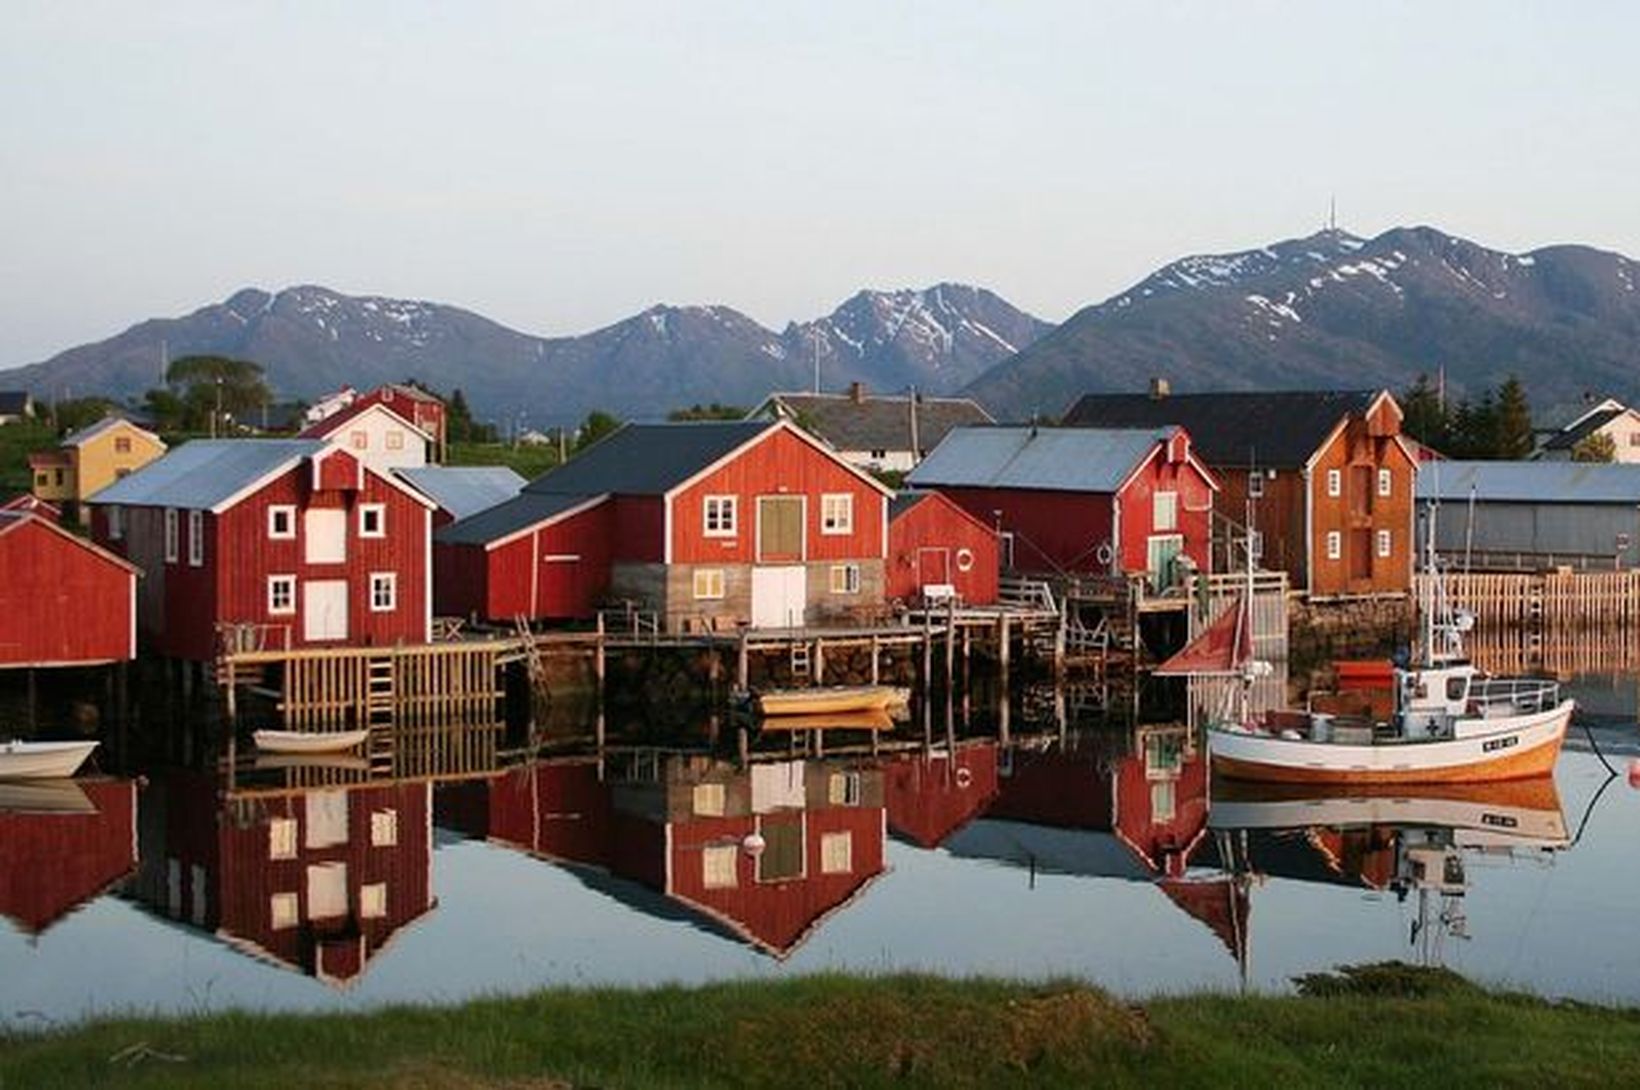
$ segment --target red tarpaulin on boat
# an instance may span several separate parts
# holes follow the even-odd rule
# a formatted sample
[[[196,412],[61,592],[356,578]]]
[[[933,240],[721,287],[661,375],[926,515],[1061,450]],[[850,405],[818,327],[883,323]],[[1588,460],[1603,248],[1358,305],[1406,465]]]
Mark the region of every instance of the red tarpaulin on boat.
[[[1185,647],[1154,670],[1156,676],[1193,676],[1217,674],[1237,674],[1253,656],[1252,634],[1244,598],[1239,595],[1235,603]]]

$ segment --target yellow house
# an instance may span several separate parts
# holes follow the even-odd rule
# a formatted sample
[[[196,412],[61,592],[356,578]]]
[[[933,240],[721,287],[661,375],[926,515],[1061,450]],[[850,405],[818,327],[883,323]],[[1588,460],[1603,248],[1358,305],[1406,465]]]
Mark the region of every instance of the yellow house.
[[[65,437],[56,450],[36,453],[28,457],[34,480],[32,492],[37,498],[56,503],[73,503],[77,507],[89,497],[120,478],[161,456],[168,449],[158,436],[122,418],[111,416]]]

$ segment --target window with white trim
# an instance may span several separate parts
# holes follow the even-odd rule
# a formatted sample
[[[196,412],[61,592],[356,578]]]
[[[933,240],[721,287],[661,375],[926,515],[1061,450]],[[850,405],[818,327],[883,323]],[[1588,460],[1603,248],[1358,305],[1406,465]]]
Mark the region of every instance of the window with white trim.
[[[369,578],[370,608],[371,612],[390,612],[396,609],[396,572],[372,572]]]
[[[724,815],[726,808],[726,786],[721,783],[703,783],[694,785],[692,795],[692,811],[694,815],[703,816],[720,817]]]
[[[725,597],[725,582],[723,569],[707,569],[703,568],[694,570],[692,582],[693,597],[698,600],[721,599]]]
[[[1341,559],[1341,550],[1342,536],[1340,531],[1333,530],[1326,534],[1326,559],[1335,561]]]
[[[122,513],[118,504],[106,506],[106,522],[108,537],[112,540],[120,540],[123,536]]]
[[[386,918],[387,912],[387,884],[382,882],[361,885],[359,893],[359,917],[366,920]]]
[[[298,831],[296,819],[276,817],[270,820],[268,827],[269,840],[268,859],[273,860],[287,860],[296,858],[297,852]]]
[[[296,576],[288,574],[282,575],[269,575],[267,583],[267,610],[270,615],[286,615],[295,613]]]
[[[385,438],[385,449],[393,451],[403,450],[404,446],[404,435],[402,431],[394,429],[388,432]]]
[[[706,845],[702,850],[702,877],[704,889],[734,888],[738,884],[737,875],[738,846],[732,844],[714,845]]]
[[[733,495],[707,495],[703,501],[703,532],[706,537],[734,537],[737,533],[737,497]]]
[[[363,538],[382,538],[386,537],[385,530],[386,505],[381,503],[359,504],[358,513],[358,537]]]
[[[398,842],[398,825],[396,809],[387,808],[371,812],[371,844],[375,847],[389,847],[396,846]]]
[[[1378,558],[1389,558],[1392,554],[1392,531],[1388,529],[1379,529],[1376,533],[1376,549]]]
[[[355,430],[350,433],[350,442],[353,449],[360,450],[368,449],[369,441],[368,433],[363,430]]]
[[[821,498],[821,534],[826,535],[845,535],[853,532],[853,495],[848,493],[840,494],[823,494]]]
[[[281,892],[270,895],[270,929],[276,931],[295,927],[299,921],[299,908],[298,895],[294,892]]]
[[[844,874],[852,871],[852,833],[847,831],[824,833],[821,839],[821,873],[826,874]]]
[[[197,567],[203,565],[204,553],[204,512],[199,510],[189,510],[188,515],[188,564]]]
[[[295,517],[296,509],[295,505],[271,505],[267,512],[268,518],[267,535],[270,540],[294,540],[296,536],[296,522]]]
[[[164,513],[164,521],[163,530],[164,560],[168,563],[174,563],[178,557],[178,511],[174,508],[165,508]]]
[[[1327,496],[1335,498],[1340,497],[1342,492],[1342,474],[1340,469],[1328,469],[1326,480]]]
[[[1393,475],[1391,470],[1387,468],[1379,468],[1377,475],[1377,493],[1379,497],[1384,498],[1392,497],[1393,492]]]
[[[1153,494],[1153,530],[1157,532],[1172,531],[1178,529],[1177,504],[1177,493],[1172,491],[1158,491]]]
[[[830,594],[857,594],[860,589],[860,569],[858,564],[849,563],[830,566],[829,578]]]
[[[1262,498],[1264,494],[1264,488],[1265,480],[1264,475],[1261,471],[1255,470],[1248,474],[1248,497],[1255,499]]]

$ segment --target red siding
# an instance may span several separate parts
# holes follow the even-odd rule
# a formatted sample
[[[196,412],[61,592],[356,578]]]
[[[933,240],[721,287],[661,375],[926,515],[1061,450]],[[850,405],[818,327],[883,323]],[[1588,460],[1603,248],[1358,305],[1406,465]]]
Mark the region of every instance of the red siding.
[[[1112,542],[1112,496],[1107,493],[1092,493],[983,488],[942,487],[938,490],[980,521],[999,525],[1002,531],[1013,535],[1013,567],[1030,573],[1059,571],[1102,574],[1110,571],[1110,564],[1099,562],[1100,545]]]
[[[943,754],[904,754],[889,760],[884,767],[885,800],[889,827],[896,834],[924,848],[934,848],[984,811],[999,792],[998,744],[988,741],[958,748],[954,758]]]
[[[87,663],[125,660],[132,657],[134,573],[34,517],[19,521],[0,536],[0,666]]]
[[[1205,829],[1208,816],[1207,761],[1201,753],[1183,761],[1177,771],[1154,775],[1148,771],[1143,753],[1123,757],[1113,775],[1117,804],[1116,833],[1150,870],[1176,877],[1184,875],[1190,852]],[[1172,780],[1173,812],[1171,817],[1155,812],[1156,785],[1165,780]]]
[[[611,555],[617,544],[617,505],[607,502],[488,550],[476,545],[438,545],[434,551],[437,612],[462,616],[475,614],[486,620],[505,621],[519,615],[539,619],[574,619],[592,617],[610,585]],[[532,575],[532,559],[539,566]]]
[[[1188,461],[1167,462],[1159,449],[1120,492],[1122,550],[1121,565],[1126,574],[1144,573],[1148,567],[1148,539],[1154,532],[1154,494],[1159,491],[1173,491],[1176,495],[1177,529],[1158,531],[1163,534],[1178,534],[1184,537],[1184,551],[1202,572],[1209,571],[1211,560],[1211,519],[1213,489],[1201,471]]]
[[[38,934],[130,872],[136,865],[134,816],[136,786],[131,780],[85,779],[75,781],[96,809],[89,813],[35,813],[0,811],[0,915],[15,921],[27,933]]]
[[[360,484],[360,467],[356,458],[339,448],[333,448],[317,458],[318,464],[318,490],[325,492],[345,492],[355,490]]]
[[[663,498],[643,496],[621,496],[613,498],[614,541],[611,555],[614,561],[626,563],[664,563],[666,507]]]
[[[930,571],[944,571],[947,577],[926,580],[951,583],[966,603],[982,605],[996,601],[1000,563],[998,542],[994,531],[940,493],[933,493],[890,522],[885,594],[889,598],[909,599],[918,595]],[[972,556],[970,569],[963,572],[959,554],[964,549]]]

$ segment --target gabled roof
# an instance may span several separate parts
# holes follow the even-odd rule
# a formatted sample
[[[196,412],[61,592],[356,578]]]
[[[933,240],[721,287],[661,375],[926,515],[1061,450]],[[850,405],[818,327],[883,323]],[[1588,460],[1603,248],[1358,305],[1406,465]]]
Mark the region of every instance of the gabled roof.
[[[299,438],[329,438],[349,422],[367,413],[378,412],[386,415],[409,431],[429,442],[433,442],[433,436],[394,410],[391,406],[378,401],[365,401],[359,400],[308,426],[299,433]]]
[[[911,398],[906,395],[878,395],[793,393],[772,393],[752,414],[761,416],[781,408],[836,449],[846,451],[911,451]],[[953,427],[994,422],[978,403],[968,398],[935,398],[918,395],[916,401],[917,441],[921,450],[932,450]]]
[[[493,548],[520,534],[589,508],[608,498],[608,493],[590,495],[522,492],[510,499],[448,525],[435,532],[434,542],[450,545],[481,545]]]
[[[386,383],[358,396],[367,397],[379,395],[387,395],[389,399],[399,397],[443,406],[444,402],[442,398],[418,387],[402,383]]]
[[[479,513],[517,495],[526,483],[524,478],[507,466],[451,466],[429,465],[420,467],[402,467],[394,469],[393,473],[459,520]]]
[[[0,510],[0,538],[29,524],[35,524],[65,540],[76,547],[84,549],[104,560],[132,573],[140,575],[141,570],[124,558],[64,528],[56,520],[28,510]]]
[[[246,487],[324,451],[331,445],[321,439],[226,439],[189,441],[91,496],[93,503],[209,510],[240,493]]]
[[[1628,414],[1630,410],[1625,407],[1618,406],[1600,409],[1586,414],[1573,424],[1553,434],[1544,444],[1544,449],[1561,450],[1570,450],[1587,437],[1598,431],[1616,419]]]
[[[165,445],[158,436],[121,416],[111,415],[66,436],[59,445],[63,447],[80,446],[97,437],[122,426],[127,427],[142,434],[163,448]]]
[[[890,524],[903,517],[926,501],[931,501],[944,507],[964,519],[972,523],[986,534],[992,535],[996,533],[995,528],[990,526],[938,491],[909,489],[900,491],[890,500],[889,515]]]
[[[60,519],[62,511],[57,505],[25,492],[17,495],[0,505],[0,511],[26,512],[39,514],[43,517],[56,521]]]
[[[1438,499],[1444,502],[1467,503],[1472,493],[1478,502],[1575,503],[1610,503],[1628,506],[1640,505],[1640,464],[1608,463],[1584,463],[1565,461],[1445,461],[1421,467],[1416,480],[1416,495],[1420,500]]]
[[[918,487],[947,486],[1114,493],[1160,444],[1178,432],[1176,428],[1057,428],[1026,426],[987,426],[957,428],[908,475],[907,482]]]
[[[0,391],[0,415],[25,415],[30,412],[32,403],[31,395],[26,391]]]
[[[1383,391],[1232,391],[1152,397],[1148,394],[1087,394],[1065,416],[1066,425],[1117,428],[1181,425],[1189,432],[1200,455],[1213,466],[1256,466],[1272,468],[1299,468],[1305,465],[1348,414],[1366,413]]]

